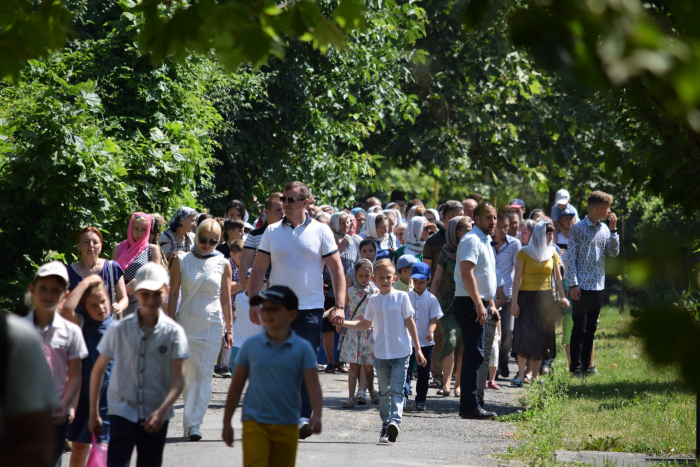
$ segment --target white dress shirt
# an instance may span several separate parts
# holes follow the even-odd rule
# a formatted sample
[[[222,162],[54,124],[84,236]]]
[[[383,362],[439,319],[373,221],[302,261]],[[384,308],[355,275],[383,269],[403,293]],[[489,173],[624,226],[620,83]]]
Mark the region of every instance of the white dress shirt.
[[[417,331],[420,347],[424,347],[431,346],[435,344],[434,340],[428,340],[427,335],[430,324],[430,320],[434,318],[440,319],[443,315],[438,299],[431,293],[426,290],[422,295],[418,295],[414,289],[408,294],[410,302],[414,309],[414,319],[416,323]],[[415,347],[415,343],[412,345]]]
[[[412,353],[412,348],[410,336],[406,327],[405,320],[413,316],[414,312],[407,293],[392,289],[386,295],[380,293],[369,298],[364,317],[365,321],[373,322],[374,348],[375,358],[390,360],[407,357]]]

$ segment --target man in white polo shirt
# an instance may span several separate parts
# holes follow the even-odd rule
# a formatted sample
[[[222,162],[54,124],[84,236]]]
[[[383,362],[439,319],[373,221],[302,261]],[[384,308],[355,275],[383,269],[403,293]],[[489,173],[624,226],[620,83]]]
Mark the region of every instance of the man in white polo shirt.
[[[310,196],[310,189],[303,182],[295,181],[285,185],[282,198],[285,217],[279,222],[268,225],[262,237],[249,279],[249,297],[255,297],[260,293],[265,273],[270,263],[274,264],[269,280],[269,285],[283,285],[289,287],[297,295],[299,302],[298,315],[291,328],[294,332],[311,343],[317,353],[320,347],[322,334],[322,320],[324,313],[323,272],[324,262],[330,271],[337,306],[327,311],[331,320],[336,314],[344,316],[346,293],[345,279],[341,260],[333,234],[328,226],[309,218],[306,210]],[[302,403],[299,435],[301,440],[312,434],[307,423],[312,411],[305,385],[302,382]],[[250,322],[261,324],[259,314],[260,306],[250,306]]]
[[[457,265],[454,272],[456,290],[453,304],[454,316],[462,331],[463,349],[461,380],[460,417],[471,419],[493,419],[497,414],[483,410],[478,400],[478,377],[479,369],[484,359],[485,326],[490,315],[498,313],[494,304],[494,299],[500,279],[500,275],[497,270],[495,257],[490,241],[496,225],[497,217],[495,208],[490,203],[482,203],[474,209],[474,228],[463,236],[459,243],[456,255]]]

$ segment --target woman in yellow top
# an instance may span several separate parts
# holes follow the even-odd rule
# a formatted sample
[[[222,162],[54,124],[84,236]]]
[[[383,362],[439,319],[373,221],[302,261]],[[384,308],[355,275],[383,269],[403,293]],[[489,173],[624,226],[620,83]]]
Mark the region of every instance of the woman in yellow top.
[[[542,359],[554,348],[555,340],[552,326],[549,325],[555,312],[555,305],[552,292],[552,275],[560,297],[564,296],[563,283],[559,266],[559,258],[552,245],[555,229],[551,222],[541,221],[534,227],[529,243],[518,252],[516,259],[511,305],[511,313],[516,319],[514,335],[513,350],[517,353],[518,373],[512,384],[521,387],[527,363],[532,370],[533,379],[537,381]],[[560,302],[561,307],[568,307],[570,303],[563,297]]]

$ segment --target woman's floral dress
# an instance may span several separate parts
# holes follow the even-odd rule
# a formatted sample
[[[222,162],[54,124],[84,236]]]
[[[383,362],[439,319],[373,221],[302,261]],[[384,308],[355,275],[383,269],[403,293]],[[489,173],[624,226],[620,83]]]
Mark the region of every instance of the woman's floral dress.
[[[364,365],[373,365],[374,358],[374,354],[373,350],[374,346],[373,333],[372,329],[362,331],[350,329],[346,329],[341,346],[340,357],[340,361],[347,363],[352,363]],[[366,294],[361,287],[354,286],[349,291],[349,300],[346,312],[346,320],[356,320],[363,321],[366,308],[369,297],[378,293],[378,289],[373,286],[369,295],[362,301]],[[361,305],[357,308],[361,301]]]

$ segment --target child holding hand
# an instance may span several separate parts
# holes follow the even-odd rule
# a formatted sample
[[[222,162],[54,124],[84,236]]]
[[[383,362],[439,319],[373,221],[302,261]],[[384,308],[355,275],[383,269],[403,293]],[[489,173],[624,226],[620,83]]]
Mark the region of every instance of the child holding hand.
[[[382,424],[379,441],[380,444],[396,442],[400,430],[404,396],[404,385],[411,352],[411,340],[418,342],[419,340],[413,316],[413,308],[406,293],[393,289],[392,285],[396,279],[396,269],[391,259],[381,259],[375,264],[373,280],[379,289],[380,293],[369,298],[364,320],[347,321],[341,316],[334,317],[335,324],[358,330],[367,330],[373,327],[375,342],[374,350],[375,356],[374,361],[379,387],[379,407]],[[426,366],[426,361],[420,349],[416,347],[416,359],[419,366]]]

